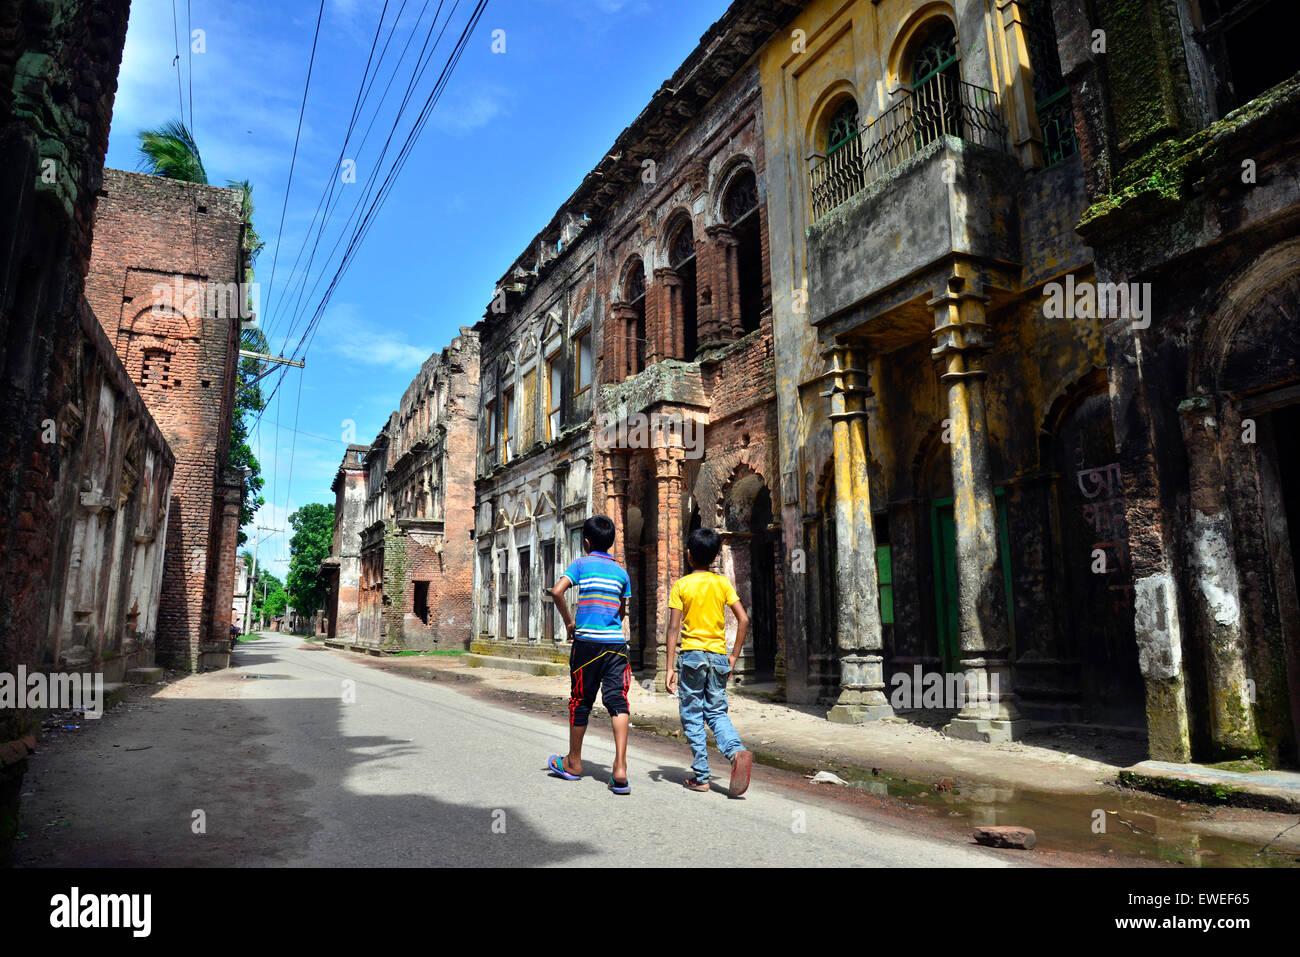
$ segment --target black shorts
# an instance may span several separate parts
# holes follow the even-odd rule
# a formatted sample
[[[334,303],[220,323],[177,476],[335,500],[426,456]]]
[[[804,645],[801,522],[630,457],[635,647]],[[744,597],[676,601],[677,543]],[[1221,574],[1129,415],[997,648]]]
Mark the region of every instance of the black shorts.
[[[593,642],[578,639],[573,642],[570,658],[571,680],[571,692],[569,712],[571,726],[586,726],[598,689],[601,693],[603,702],[611,717],[629,713],[627,694],[631,680],[627,643]]]

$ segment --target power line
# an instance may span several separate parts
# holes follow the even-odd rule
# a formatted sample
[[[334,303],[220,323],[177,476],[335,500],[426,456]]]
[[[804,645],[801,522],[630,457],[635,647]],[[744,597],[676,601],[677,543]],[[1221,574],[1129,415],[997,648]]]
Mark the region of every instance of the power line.
[[[176,4],[176,0],[172,0],[174,28],[174,45],[175,53],[173,64],[177,73],[179,113],[179,120],[183,125],[185,118],[185,112],[180,61],[178,33],[178,22]]]
[[[267,305],[269,313],[269,298],[273,290],[278,254],[283,232],[286,211],[292,184],[303,119],[313,70],[319,35],[326,0],[321,0],[315,30],[307,75],[304,87],[289,175],[282,207],[282,214],[277,234],[276,248],[273,258],[272,274],[267,293],[268,299]]]
[[[312,317],[292,353],[295,358],[310,346],[329,300],[360,245],[374,223],[379,211],[390,194],[397,177],[408,159],[418,138],[464,52],[469,36],[479,21],[487,4],[487,0],[479,0],[454,48],[410,130],[402,147],[383,180],[375,197],[350,238],[342,258]],[[434,45],[435,51],[450,23],[459,4],[457,0]],[[400,112],[385,145],[385,152],[397,130]],[[283,373],[272,390],[274,396],[283,380]],[[416,76],[417,81],[427,67],[427,60]],[[408,102],[412,86],[408,84],[408,91],[403,106]]]

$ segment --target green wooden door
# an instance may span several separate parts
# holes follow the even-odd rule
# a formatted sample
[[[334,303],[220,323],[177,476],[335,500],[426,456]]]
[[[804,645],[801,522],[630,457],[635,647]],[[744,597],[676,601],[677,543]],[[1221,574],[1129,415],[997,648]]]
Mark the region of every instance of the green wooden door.
[[[958,671],[960,658],[955,523],[952,497],[933,501],[931,511],[932,555],[935,589],[935,609],[939,652],[945,672],[952,673]],[[1008,523],[1003,489],[996,489],[998,546],[1007,607],[1008,627],[1014,644],[1014,610],[1011,578]]]

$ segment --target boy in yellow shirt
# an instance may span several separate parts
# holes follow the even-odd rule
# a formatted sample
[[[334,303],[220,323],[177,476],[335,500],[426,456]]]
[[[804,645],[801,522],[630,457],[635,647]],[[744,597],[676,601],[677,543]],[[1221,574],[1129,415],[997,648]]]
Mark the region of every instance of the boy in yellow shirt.
[[[733,765],[729,793],[734,797],[743,794],[749,785],[753,755],[744,748],[727,714],[726,684],[741,652],[750,621],[730,580],[708,570],[721,549],[721,538],[715,530],[701,527],[690,534],[686,545],[692,572],[674,583],[670,592],[667,643],[667,686],[669,693],[677,693],[684,733],[694,752],[693,775],[684,785],[691,790],[708,792],[710,775],[707,754],[707,728],[712,731],[718,748]],[[732,650],[728,656],[725,639],[725,610],[729,606],[737,619],[737,634]],[[681,638],[681,656],[677,652],[679,633]],[[674,668],[680,663],[680,677]]]

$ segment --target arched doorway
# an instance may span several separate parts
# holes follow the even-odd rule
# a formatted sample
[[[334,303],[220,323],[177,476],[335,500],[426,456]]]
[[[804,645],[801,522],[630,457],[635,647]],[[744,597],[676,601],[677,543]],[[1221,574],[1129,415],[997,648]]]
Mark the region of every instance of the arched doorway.
[[[1145,692],[1139,667],[1134,622],[1134,598],[1124,495],[1124,478],[1116,456],[1109,400],[1104,381],[1073,401],[1055,421],[1051,463],[1059,476],[1058,495],[1060,522],[1059,559],[1067,605],[1058,657],[1077,663],[1078,693],[1084,720],[1094,723],[1135,728],[1145,727]]]
[[[751,681],[770,681],[774,679],[777,652],[776,553],[779,534],[772,529],[773,519],[771,494],[761,476],[745,469],[730,485],[723,500],[722,530],[725,550],[724,567],[730,565],[738,595],[748,611],[751,624],[747,645],[745,677]]]

